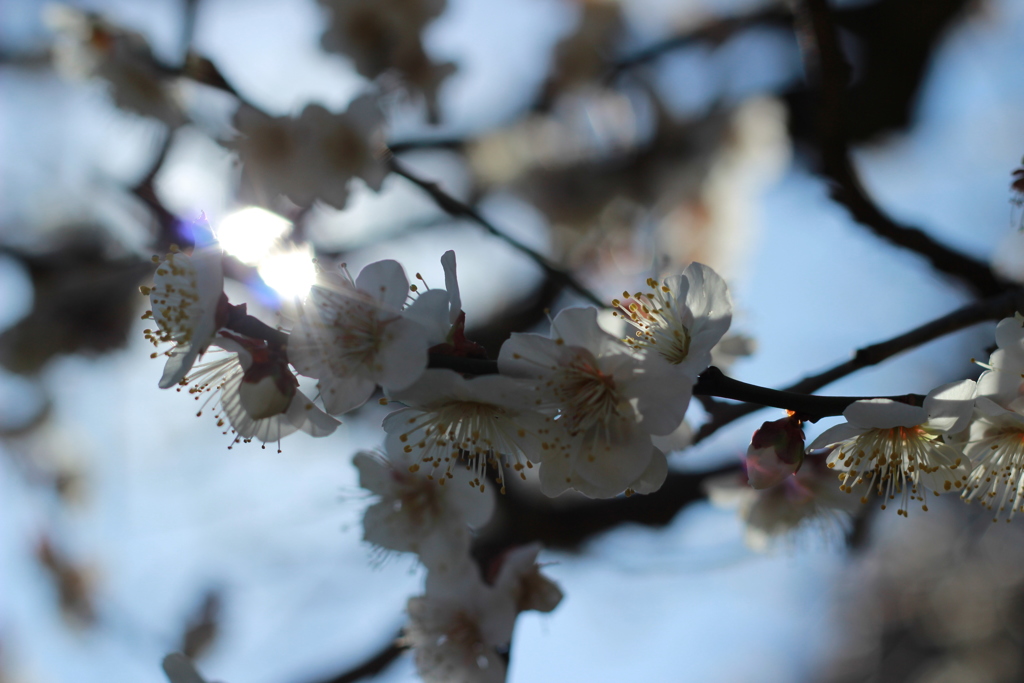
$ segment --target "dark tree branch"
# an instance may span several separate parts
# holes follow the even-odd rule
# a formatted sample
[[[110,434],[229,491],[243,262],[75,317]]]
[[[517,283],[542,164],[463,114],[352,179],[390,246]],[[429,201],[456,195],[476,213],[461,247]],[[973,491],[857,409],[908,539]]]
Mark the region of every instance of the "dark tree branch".
[[[456,151],[460,151],[466,144],[466,139],[455,137],[434,137],[432,138],[420,138],[395,141],[387,145],[388,149],[395,154],[424,149],[446,149]]]
[[[316,683],[353,683],[362,679],[378,675],[394,662],[407,648],[399,642],[400,633],[378,651],[369,657],[362,663],[355,667],[328,679],[324,679]]]
[[[668,38],[614,61],[611,65],[606,80],[611,81],[624,72],[654,61],[668,53],[703,43],[719,45],[738,33],[757,26],[770,26],[782,28],[791,28],[793,21],[792,13],[788,8],[778,5],[771,5],[741,16],[719,18],[690,31]]]
[[[608,305],[582,284],[570,273],[560,268],[546,257],[535,250],[499,229],[474,208],[447,193],[436,183],[421,178],[392,156],[388,160],[391,171],[405,178],[425,191],[441,209],[453,217],[469,219],[494,236],[500,239],[527,256],[541,267],[550,280],[570,288],[597,307],[603,308]]]
[[[921,255],[938,271],[959,279],[982,296],[992,296],[1013,286],[995,274],[987,264],[935,240],[921,229],[899,223],[876,204],[864,187],[850,156],[846,119],[846,98],[851,70],[840,48],[828,0],[802,0],[798,5],[797,28],[809,78],[816,87],[818,110],[817,127],[821,172],[832,184],[832,197],[847,209],[852,217],[882,239]]]
[[[785,392],[797,394],[807,394],[861,369],[875,365],[899,353],[920,346],[943,336],[983,322],[1007,317],[1024,308],[1024,288],[1017,287],[996,296],[968,305],[889,340],[859,349],[855,353],[853,358],[830,369],[805,378],[786,388]],[[701,427],[694,441],[700,441],[730,423],[760,409],[765,404],[746,403],[739,405],[723,407],[713,419]]]
[[[973,303],[891,339],[857,350],[852,359],[820,373],[807,377],[781,391],[745,383],[727,376],[714,366],[701,374],[694,388],[694,395],[716,397],[745,402],[738,405],[719,404],[711,421],[705,424],[698,433],[696,440],[701,440],[733,421],[764,407],[773,407],[793,411],[804,420],[815,421],[823,417],[840,415],[854,401],[878,397],[817,396],[810,393],[860,369],[875,365],[897,354],[982,322],[1007,317],[1024,308],[1024,288],[1017,287],[993,297]],[[287,344],[287,333],[273,328],[246,313],[243,307],[233,307],[225,326],[235,332],[281,344]],[[450,369],[469,375],[497,374],[497,361],[436,354],[431,354],[428,367]],[[921,396],[909,394],[884,398],[919,404]]]

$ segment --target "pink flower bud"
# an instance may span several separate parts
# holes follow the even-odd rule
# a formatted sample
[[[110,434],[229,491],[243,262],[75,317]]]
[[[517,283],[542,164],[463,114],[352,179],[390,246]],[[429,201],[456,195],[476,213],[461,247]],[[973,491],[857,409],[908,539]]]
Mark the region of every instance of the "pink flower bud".
[[[772,422],[766,422],[754,433],[746,455],[746,465],[749,484],[756,489],[765,489],[774,486],[799,469],[804,457],[804,436],[800,421],[791,416]]]

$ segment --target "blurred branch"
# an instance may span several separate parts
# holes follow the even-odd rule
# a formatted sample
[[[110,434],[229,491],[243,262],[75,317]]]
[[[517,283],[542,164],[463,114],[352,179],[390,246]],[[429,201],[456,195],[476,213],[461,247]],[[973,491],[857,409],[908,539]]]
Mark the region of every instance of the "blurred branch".
[[[570,273],[557,266],[546,257],[535,250],[499,229],[474,208],[457,199],[443,190],[437,183],[420,178],[392,156],[387,160],[391,171],[405,178],[428,193],[438,207],[453,217],[470,219],[492,235],[500,239],[527,256],[541,267],[549,279],[572,289],[595,306],[603,308],[608,305],[582,284]]]
[[[390,151],[395,154],[424,149],[446,149],[456,151],[462,150],[466,143],[466,139],[457,137],[432,137],[430,138],[420,138],[405,140],[399,140],[388,144],[387,146]]]
[[[516,487],[509,487],[506,494],[496,497],[498,508],[492,522],[481,531],[473,546],[473,556],[484,565],[509,547],[540,540],[546,548],[576,549],[589,538],[628,522],[655,527],[666,526],[688,504],[705,499],[704,482],[710,478],[738,471],[738,463],[700,473],[686,473],[670,472],[663,486],[655,493],[601,500],[586,499],[581,496],[570,502],[566,497],[551,499],[530,496],[517,492]]]
[[[858,370],[875,365],[897,354],[924,344],[946,335],[982,322],[1012,316],[1016,311],[1024,309],[1024,288],[1017,287],[999,295],[968,305],[889,340],[859,349],[855,353],[852,359],[820,373],[807,377],[784,389],[786,393],[807,394]],[[746,402],[740,405],[722,407],[711,421],[702,426],[695,438],[695,442],[702,440],[726,425],[764,406]]]
[[[738,33],[757,26],[773,26],[783,28],[791,28],[793,21],[792,12],[786,7],[776,4],[772,4],[745,15],[715,19],[690,31],[673,36],[614,61],[610,67],[606,81],[612,81],[623,72],[649,63],[668,53],[702,43],[709,43],[715,46],[719,45]]]
[[[140,200],[151,212],[159,228],[159,232],[154,248],[165,251],[172,243],[178,242],[178,219],[163,204],[155,192],[155,179],[163,167],[173,142],[175,130],[169,128],[156,156],[144,176],[133,186],[129,188],[129,192]]]
[[[377,652],[372,655],[356,667],[330,678],[317,681],[317,683],[353,683],[364,678],[373,677],[382,672],[396,660],[407,648],[399,642],[401,632]]]
[[[898,223],[875,203],[864,187],[850,156],[846,119],[846,96],[851,70],[840,48],[828,0],[802,0],[797,6],[797,27],[809,79],[816,85],[818,101],[818,141],[820,156],[820,172],[832,182],[832,197],[847,209],[854,219],[888,242],[915,252],[926,258],[936,270],[959,279],[983,296],[992,296],[1012,286],[994,273],[987,264],[939,242],[918,228]]]

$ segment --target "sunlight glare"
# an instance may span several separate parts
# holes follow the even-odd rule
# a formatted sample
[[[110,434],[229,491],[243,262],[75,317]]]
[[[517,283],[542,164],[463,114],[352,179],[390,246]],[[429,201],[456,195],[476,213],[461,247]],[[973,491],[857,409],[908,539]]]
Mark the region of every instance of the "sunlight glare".
[[[308,246],[302,248],[298,248],[273,254],[264,259],[258,267],[259,274],[266,284],[273,289],[285,300],[302,299],[307,295],[316,278],[316,270],[311,251]]]
[[[278,239],[282,237],[291,225],[290,221],[276,214],[258,207],[247,207],[224,217],[216,229],[216,236],[225,252],[237,258],[248,265],[257,265],[268,256]]]

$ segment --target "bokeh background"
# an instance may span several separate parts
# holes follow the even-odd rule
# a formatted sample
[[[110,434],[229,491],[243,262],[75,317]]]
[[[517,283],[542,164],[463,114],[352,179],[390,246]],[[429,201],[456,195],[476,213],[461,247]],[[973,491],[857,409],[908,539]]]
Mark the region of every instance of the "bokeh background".
[[[136,292],[168,237],[169,217],[192,220],[204,211],[214,225],[256,201],[229,146],[234,97],[184,78],[174,85],[184,118],[175,125],[118,108],[102,78],[71,78],[54,64],[54,38],[42,1],[6,0],[0,6],[0,682],[6,683],[163,682],[158,663],[167,651],[188,650],[208,679],[234,683],[319,683],[333,680],[386,646],[402,628],[405,600],[421,590],[423,575],[409,556],[382,557],[361,542],[360,515],[367,502],[350,461],[357,449],[379,446],[383,409],[371,402],[326,440],[292,435],[281,448],[236,445],[184,395],[156,388],[162,367],[143,338],[145,299]],[[419,35],[431,64],[455,66],[437,87],[433,113],[417,83],[390,70],[371,82],[325,38],[334,16],[316,0],[98,0],[74,4],[144,36],[162,64],[180,65],[188,48],[210,59],[239,94],[274,115],[296,115],[311,101],[337,112],[369,87],[385,94],[388,141],[404,164],[469,203],[507,232],[561,264],[606,299],[695,259],[710,264],[730,281],[743,355],[729,373],[751,383],[778,387],[847,359],[854,349],[901,333],[972,300],[969,288],[855,224],[815,170],[813,110],[788,4],[733,0],[446,0]],[[864,514],[848,537],[806,529],[778,540],[766,554],[748,549],[737,513],[694,501],[660,529],[626,524],[571,549],[552,549],[540,557],[567,596],[552,615],[525,614],[517,621],[509,681],[911,681],[925,683],[1016,681],[1024,677],[1024,548],[1020,523],[992,525],[989,514],[951,500],[904,520],[892,514]],[[871,196],[892,215],[1013,277],[1024,276],[1024,244],[1008,181],[1024,150],[1024,4],[1013,0],[877,0],[832,3],[854,75],[848,114],[856,164]],[[420,188],[392,174],[378,194],[355,180],[345,208],[267,206],[287,217],[282,239],[359,267],[394,257],[429,282],[443,282],[439,257],[455,248],[470,334],[494,351],[512,330],[546,329],[544,309],[582,303],[572,292],[550,284],[531,260],[473,224],[445,215]],[[944,382],[978,375],[971,358],[986,358],[994,323],[944,338],[830,385],[823,393],[863,395],[923,393]],[[672,469],[699,472],[738,462],[756,425],[780,413],[766,409],[669,458]],[[270,323],[302,268],[281,279],[237,259],[229,269],[228,294]],[[374,680],[417,680],[410,655],[403,655]],[[699,426],[703,414],[695,402],[688,419]]]

